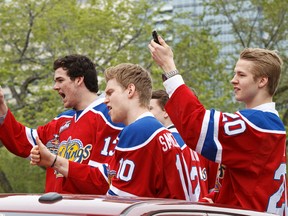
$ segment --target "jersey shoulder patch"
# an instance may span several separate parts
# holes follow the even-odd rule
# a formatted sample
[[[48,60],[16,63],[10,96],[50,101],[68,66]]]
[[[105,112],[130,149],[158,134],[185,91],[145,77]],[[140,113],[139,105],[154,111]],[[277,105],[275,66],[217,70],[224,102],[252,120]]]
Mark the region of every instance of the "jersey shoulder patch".
[[[131,148],[149,143],[159,132],[163,130],[168,130],[154,117],[150,116],[146,116],[146,117],[140,119],[127,126],[120,132],[119,137],[119,141],[117,145],[117,147],[124,148]]]
[[[260,110],[246,109],[247,110],[242,110],[238,112],[250,122],[256,126],[262,129],[271,130],[277,130],[281,131],[284,130],[285,132],[285,128],[283,123],[279,117],[275,114],[270,112],[264,112]]]

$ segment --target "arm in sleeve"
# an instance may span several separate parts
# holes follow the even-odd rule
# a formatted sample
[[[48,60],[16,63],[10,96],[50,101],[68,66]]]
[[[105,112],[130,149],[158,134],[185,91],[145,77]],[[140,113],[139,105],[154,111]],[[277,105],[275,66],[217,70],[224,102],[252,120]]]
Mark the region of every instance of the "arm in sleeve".
[[[29,157],[31,148],[35,145],[35,140],[32,139],[36,132],[37,131],[26,127],[17,121],[9,109],[3,123],[0,127],[0,139],[5,147],[12,153],[18,156],[23,157]]]
[[[81,164],[76,162],[70,161],[69,162],[69,168],[68,177],[64,179],[63,184],[63,190],[68,191],[72,191],[70,192],[74,193],[93,194],[104,195],[106,194],[109,188],[108,177],[107,179],[108,174],[106,166],[103,164],[99,164],[91,166],[87,164]]]

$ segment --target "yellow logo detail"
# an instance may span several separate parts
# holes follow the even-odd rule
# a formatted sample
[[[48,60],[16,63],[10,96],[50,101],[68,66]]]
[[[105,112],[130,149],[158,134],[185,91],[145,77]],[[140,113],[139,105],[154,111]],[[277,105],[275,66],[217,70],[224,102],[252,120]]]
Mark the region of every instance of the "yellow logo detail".
[[[80,163],[84,160],[88,158],[90,156],[92,148],[92,145],[90,144],[83,146],[83,143],[78,139],[71,139],[71,137],[69,137],[67,141],[62,141],[60,145],[59,144],[58,155],[59,155],[67,159]]]

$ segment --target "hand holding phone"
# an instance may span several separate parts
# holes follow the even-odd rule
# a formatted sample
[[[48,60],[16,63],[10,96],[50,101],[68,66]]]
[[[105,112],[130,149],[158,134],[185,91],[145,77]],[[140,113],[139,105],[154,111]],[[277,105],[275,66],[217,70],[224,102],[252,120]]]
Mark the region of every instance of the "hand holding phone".
[[[152,33],[152,35],[154,42],[159,43],[157,44],[161,45],[158,39],[158,35],[156,30],[153,30]]]

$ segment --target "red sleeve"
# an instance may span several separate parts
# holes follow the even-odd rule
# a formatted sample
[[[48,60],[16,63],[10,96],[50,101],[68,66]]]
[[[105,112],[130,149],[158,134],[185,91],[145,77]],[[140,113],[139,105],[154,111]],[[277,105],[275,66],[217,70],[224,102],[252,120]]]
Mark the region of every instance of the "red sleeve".
[[[169,115],[169,116],[185,142],[188,146],[194,150],[196,149],[196,145],[200,135],[202,122],[206,111],[203,105],[199,102],[197,98],[194,94],[187,86],[183,84],[179,87],[176,90],[166,104],[165,109]],[[198,127],[193,127],[193,132],[186,128],[191,128],[190,126],[191,124],[200,126]],[[181,97],[181,100],[177,99]]]
[[[69,162],[69,171],[68,178],[64,178],[63,183],[63,189],[64,191],[68,191],[72,193],[79,193],[104,195],[107,193],[109,186],[107,179],[104,173],[105,169],[103,165],[96,167],[89,166],[88,164],[81,164],[76,162],[70,161]]]
[[[6,116],[6,117],[2,125],[0,125],[0,139],[5,147],[12,153],[18,156],[23,157],[27,157],[30,155],[30,151],[32,147],[32,145],[27,138],[26,133],[26,127],[20,123],[16,121],[15,117],[13,115],[9,109]]]
[[[53,120],[47,124],[43,126],[38,127],[38,130],[26,127],[22,124],[16,120],[14,116],[10,110],[8,110],[6,117],[2,125],[0,125],[0,139],[5,147],[12,153],[18,156],[26,158],[30,155],[30,151],[36,143],[35,139],[37,135],[45,145],[48,141],[48,140],[53,138],[53,134],[55,133],[56,129],[56,123],[58,122]]]

